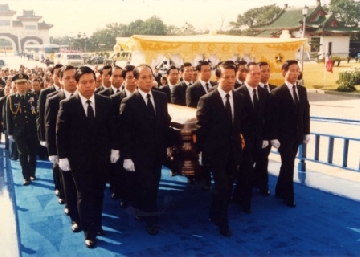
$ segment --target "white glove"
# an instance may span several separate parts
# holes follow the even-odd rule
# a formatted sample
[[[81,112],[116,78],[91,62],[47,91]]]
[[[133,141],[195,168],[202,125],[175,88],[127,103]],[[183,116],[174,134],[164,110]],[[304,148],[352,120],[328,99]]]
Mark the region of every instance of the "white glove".
[[[264,149],[265,148],[269,145],[269,141],[267,140],[263,140],[262,143],[262,147],[260,148]]]
[[[202,153],[203,152],[200,152],[198,157],[198,161],[200,166],[203,166]]]
[[[271,145],[276,148],[279,148],[280,146],[280,141],[279,143],[278,139],[274,139],[270,141]]]
[[[14,142],[15,141],[12,135],[8,135],[8,140],[12,142]]]
[[[310,134],[306,134],[304,137],[304,141],[303,142],[307,144],[310,142]]]
[[[111,149],[110,162],[112,163],[116,163],[118,160],[120,156],[119,150],[115,150]]]
[[[46,147],[47,144],[46,141],[40,141],[40,145]]]
[[[57,155],[50,155],[49,157],[49,161],[54,164],[56,164],[58,162],[58,158]]]
[[[132,160],[130,159],[124,159],[123,166],[123,168],[127,171],[135,171],[135,166]]]
[[[172,153],[172,151],[170,147],[167,147],[167,156],[170,156]]]
[[[62,159],[59,159],[59,166],[62,171],[67,172],[65,171],[70,171],[70,169],[69,160],[66,158]]]

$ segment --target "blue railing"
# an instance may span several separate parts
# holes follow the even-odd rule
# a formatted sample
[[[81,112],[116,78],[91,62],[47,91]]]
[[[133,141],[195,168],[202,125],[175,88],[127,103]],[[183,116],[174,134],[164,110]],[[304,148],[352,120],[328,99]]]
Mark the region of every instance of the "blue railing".
[[[306,170],[306,160],[313,161],[313,162],[325,164],[336,167],[340,167],[346,169],[356,171],[360,171],[359,153],[358,151],[356,155],[359,160],[356,160],[358,164],[358,168],[352,167],[348,167],[349,147],[350,142],[360,142],[360,138],[350,138],[344,137],[328,134],[314,133],[310,133],[315,136],[314,145],[314,155],[311,157],[307,155],[307,148],[310,146],[305,144],[300,145],[297,158],[299,158],[298,171],[305,172]],[[342,142],[342,157],[341,164],[334,163],[333,160],[334,155],[335,139],[340,139]],[[325,160],[321,160],[319,157],[320,150],[324,149],[320,149],[320,140],[324,139],[328,141],[327,154]]]

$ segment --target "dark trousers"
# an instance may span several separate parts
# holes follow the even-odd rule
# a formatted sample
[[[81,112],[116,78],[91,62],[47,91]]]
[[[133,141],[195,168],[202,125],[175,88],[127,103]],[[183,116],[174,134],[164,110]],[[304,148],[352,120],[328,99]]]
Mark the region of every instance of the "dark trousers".
[[[115,194],[121,197],[122,189],[123,191],[122,181],[122,177],[120,173],[120,172],[122,169],[122,162],[118,161],[117,163],[111,163],[109,166],[109,177],[110,191]]]
[[[80,219],[80,223],[85,235],[85,240],[94,240],[98,231],[102,230],[102,208],[104,192],[107,176],[100,171],[95,171],[94,170],[87,172],[88,171],[81,172],[71,171],[74,181],[77,192],[77,206],[78,212]]]
[[[293,184],[294,170],[294,162],[298,149],[298,145],[295,139],[293,142],[280,142],[281,146],[279,147],[279,151],[281,158],[282,163],[279,174],[277,184],[275,190],[275,194],[282,197],[285,200],[283,201],[291,203],[294,202],[294,188]]]
[[[269,156],[271,147],[270,145],[265,148],[260,150],[259,155],[258,153],[257,160],[255,165],[254,174],[255,176],[254,181],[254,185],[258,188],[263,191],[267,191],[268,189],[268,168]]]
[[[216,165],[212,167],[212,171],[214,183],[214,188],[212,192],[212,200],[211,204],[209,217],[213,220],[218,223],[219,226],[228,226],[228,208],[230,200],[233,184],[236,174],[238,171],[237,166],[233,158],[232,154],[230,154],[227,161],[225,165]]]
[[[157,223],[158,219],[157,197],[158,193],[159,185],[161,174],[161,168],[162,166],[161,161],[156,161],[156,158],[152,160],[135,162],[134,182],[134,186],[133,193],[134,191],[133,205],[135,212],[138,216],[143,216],[148,223]]]
[[[249,149],[245,148],[243,154],[243,160],[240,166],[240,170],[236,178],[237,182],[236,181],[236,186],[234,190],[233,197],[234,202],[240,203],[240,205],[244,208],[250,208],[251,206],[252,191],[253,185],[254,169],[253,167],[254,163],[254,159],[253,157],[254,155]]]
[[[66,203],[66,206],[69,210],[69,216],[72,222],[75,223],[79,224],[80,220],[77,207],[77,192],[73,178],[72,173],[70,172],[65,172],[63,171],[59,168],[62,180],[63,195],[64,195]]]
[[[30,179],[30,176],[35,176],[36,170],[36,154],[38,141],[36,137],[32,138],[22,137],[15,139],[19,156],[20,161],[20,165],[22,169],[22,173],[24,177],[24,179]]]
[[[57,163],[56,163],[54,164],[53,165],[53,179],[55,187],[56,188],[54,189],[59,191],[59,198],[64,200],[65,198],[64,191],[62,183],[62,178],[60,169]]]

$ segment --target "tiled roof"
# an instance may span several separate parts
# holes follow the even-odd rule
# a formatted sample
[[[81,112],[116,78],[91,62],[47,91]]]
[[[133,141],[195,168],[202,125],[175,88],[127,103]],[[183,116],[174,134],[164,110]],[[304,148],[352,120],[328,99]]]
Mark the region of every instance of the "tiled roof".
[[[280,30],[286,28],[298,28],[302,25],[298,22],[302,21],[303,17],[302,12],[302,8],[285,8],[287,9],[283,9],[280,13],[274,20],[269,22],[268,24],[264,24],[251,27],[251,29],[263,28],[266,29],[278,29]],[[309,13],[313,12],[316,8],[309,8],[308,13]]]
[[[249,31],[254,31],[258,32],[257,36],[270,36],[270,33],[278,31],[285,29],[299,29],[301,26],[303,18],[302,12],[302,8],[287,8],[282,10],[276,18],[268,23],[251,27]],[[308,12],[306,19],[306,24],[307,30],[316,31],[323,31],[336,33],[337,32],[360,32],[360,28],[354,27],[350,28],[345,26],[339,22],[335,20],[335,17],[331,14],[327,14],[319,4],[318,6],[314,7],[309,7]],[[334,21],[336,26],[330,25],[334,23]],[[320,12],[323,15],[319,15]]]

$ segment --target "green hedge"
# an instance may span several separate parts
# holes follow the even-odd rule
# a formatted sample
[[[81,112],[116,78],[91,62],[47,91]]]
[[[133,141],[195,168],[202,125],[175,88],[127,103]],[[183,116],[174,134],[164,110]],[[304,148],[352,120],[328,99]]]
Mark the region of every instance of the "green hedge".
[[[337,82],[338,85],[339,83],[338,91],[346,92],[350,92],[355,91],[355,85],[360,85],[360,69],[358,68],[354,68],[354,69],[343,71],[339,73],[339,79]]]

